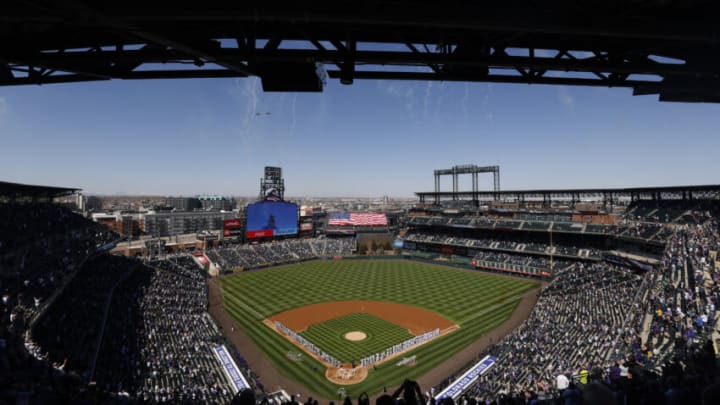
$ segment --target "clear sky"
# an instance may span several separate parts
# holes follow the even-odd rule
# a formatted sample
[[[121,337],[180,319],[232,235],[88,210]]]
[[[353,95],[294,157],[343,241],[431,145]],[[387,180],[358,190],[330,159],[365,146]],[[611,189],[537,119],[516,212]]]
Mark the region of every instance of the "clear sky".
[[[212,194],[233,195],[257,195],[264,165],[277,165],[283,167],[287,196],[378,196],[411,197],[415,191],[431,191],[434,185],[432,171],[462,164],[501,165],[501,189],[611,187],[720,183],[720,104],[660,103],[655,96],[632,97],[629,89],[618,89],[507,84],[376,81],[357,81],[350,87],[330,79],[323,93],[263,93],[258,79],[198,79],[190,80],[118,81],[0,88],[0,180],[25,183],[80,187],[87,193],[178,195]],[[481,189],[492,189],[492,175],[481,176]],[[470,189],[470,175],[461,180],[461,189]],[[443,178],[442,189],[451,189],[450,177]]]

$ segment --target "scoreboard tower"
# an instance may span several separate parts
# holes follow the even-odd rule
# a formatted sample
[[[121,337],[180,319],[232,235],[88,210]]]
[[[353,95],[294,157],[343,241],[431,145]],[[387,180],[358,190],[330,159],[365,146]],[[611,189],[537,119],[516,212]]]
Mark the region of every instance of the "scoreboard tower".
[[[268,200],[273,201],[283,201],[285,188],[284,185],[284,180],[282,177],[282,167],[276,167],[266,166],[264,169],[264,178],[261,178],[259,200],[264,201]]]

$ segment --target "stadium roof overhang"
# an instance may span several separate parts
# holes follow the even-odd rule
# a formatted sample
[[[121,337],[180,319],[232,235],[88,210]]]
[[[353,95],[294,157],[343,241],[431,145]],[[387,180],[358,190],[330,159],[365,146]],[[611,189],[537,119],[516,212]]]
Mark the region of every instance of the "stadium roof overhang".
[[[546,198],[565,198],[578,201],[581,197],[597,197],[605,199],[609,198],[615,200],[619,198],[634,198],[662,199],[672,195],[677,198],[690,199],[705,195],[714,195],[716,199],[720,191],[720,185],[689,185],[683,186],[642,187],[628,188],[598,188],[576,189],[543,189],[494,191],[464,191],[454,192],[450,191],[432,192],[415,192],[422,202],[428,199],[441,200],[447,199],[456,200],[469,200],[484,201],[500,199],[513,199],[522,200],[541,197]]]
[[[0,181],[0,200],[19,201],[25,200],[36,201],[50,201],[54,198],[69,195],[82,190],[77,188],[56,187],[50,186],[30,185],[17,183],[5,182]]]
[[[348,85],[357,79],[425,80],[597,86],[631,88],[635,95],[657,94],[662,101],[720,102],[720,60],[717,56],[717,39],[720,32],[720,4],[710,0],[676,1],[573,1],[535,2],[512,0],[503,2],[372,1],[252,2],[190,2],[178,7],[177,2],[153,1],[96,2],[87,0],[6,0],[0,18],[0,85],[39,84],[117,79],[261,77],[265,91],[321,91],[327,77]]]

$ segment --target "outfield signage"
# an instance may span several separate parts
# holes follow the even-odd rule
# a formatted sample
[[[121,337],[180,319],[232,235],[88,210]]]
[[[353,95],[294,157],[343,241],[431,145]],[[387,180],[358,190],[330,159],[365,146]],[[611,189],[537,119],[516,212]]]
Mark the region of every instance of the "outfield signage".
[[[493,356],[488,355],[466,372],[459,378],[454,381],[446,388],[435,397],[436,401],[439,402],[442,398],[449,397],[454,400],[477,380],[479,376],[483,374],[496,362],[497,358]]]
[[[236,393],[244,389],[249,389],[251,388],[247,381],[228,352],[226,346],[222,345],[220,346],[216,346],[213,350],[221,364],[226,375],[230,381]]]

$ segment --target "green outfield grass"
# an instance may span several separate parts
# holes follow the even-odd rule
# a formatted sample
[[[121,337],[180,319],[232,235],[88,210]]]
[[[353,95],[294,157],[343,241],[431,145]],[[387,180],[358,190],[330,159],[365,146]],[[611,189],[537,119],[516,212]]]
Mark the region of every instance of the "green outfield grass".
[[[318,346],[324,349],[324,351],[342,362],[347,363],[355,361],[357,364],[363,358],[386,349],[413,337],[407,330],[395,324],[366,313],[355,313],[318,324],[312,325],[301,335]],[[367,338],[361,341],[350,342],[343,336],[350,331],[360,331],[366,333]]]
[[[499,325],[512,314],[524,293],[539,284],[533,281],[496,276],[476,271],[471,271],[404,260],[346,260],[322,260],[248,272],[220,279],[225,308],[282,373],[304,385],[316,394],[329,398],[337,398],[337,386],[324,378],[324,366],[308,356],[302,356],[301,361],[288,361],[286,353],[299,350],[282,336],[263,324],[262,320],[274,314],[294,308],[316,303],[347,300],[367,300],[390,301],[424,308],[435,312],[460,325],[460,329],[436,339],[409,352],[408,356],[417,355],[417,364],[412,367],[397,367],[394,361],[387,362],[370,371],[367,379],[355,385],[345,387],[348,394],[355,397],[364,391],[371,395],[382,390],[383,386],[396,387],[406,378],[416,378]],[[332,344],[327,348],[315,343],[326,351],[332,350]],[[347,347],[357,343],[343,342],[342,346]]]

